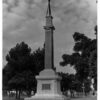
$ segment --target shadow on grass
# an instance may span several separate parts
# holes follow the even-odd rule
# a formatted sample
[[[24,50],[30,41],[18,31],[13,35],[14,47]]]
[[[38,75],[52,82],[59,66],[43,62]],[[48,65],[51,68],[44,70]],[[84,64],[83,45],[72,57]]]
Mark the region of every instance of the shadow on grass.
[[[16,97],[11,97],[5,96],[1,98],[3,99],[1,100],[24,100],[24,97],[19,99],[14,98]]]

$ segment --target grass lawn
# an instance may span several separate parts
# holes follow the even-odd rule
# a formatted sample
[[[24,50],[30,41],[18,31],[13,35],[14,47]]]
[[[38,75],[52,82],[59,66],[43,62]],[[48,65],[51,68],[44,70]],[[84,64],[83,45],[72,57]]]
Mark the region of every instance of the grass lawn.
[[[97,96],[88,96],[90,97],[86,97],[76,98],[71,98],[71,100],[97,100]]]
[[[16,97],[11,97],[6,96],[2,97],[3,99],[4,100],[19,100],[14,98]],[[23,99],[24,97],[22,99],[22,96],[20,100],[25,100]]]
[[[97,100],[97,97],[95,96],[90,96],[88,97],[75,98],[71,98],[70,100]],[[15,97],[10,97],[7,96],[3,97],[3,100],[16,100]],[[25,97],[21,98],[20,100],[25,100],[23,98]]]

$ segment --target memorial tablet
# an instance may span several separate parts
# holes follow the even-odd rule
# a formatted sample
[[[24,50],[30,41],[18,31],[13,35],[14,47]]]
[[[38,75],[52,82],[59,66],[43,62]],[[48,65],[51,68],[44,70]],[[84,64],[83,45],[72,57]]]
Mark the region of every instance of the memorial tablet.
[[[51,89],[50,84],[42,84],[42,90],[50,90]]]

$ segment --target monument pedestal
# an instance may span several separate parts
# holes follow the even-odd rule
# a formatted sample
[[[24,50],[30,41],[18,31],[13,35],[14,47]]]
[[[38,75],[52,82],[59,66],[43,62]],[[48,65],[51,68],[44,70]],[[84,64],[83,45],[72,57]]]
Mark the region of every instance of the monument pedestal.
[[[61,77],[60,77],[51,69],[47,69],[43,70],[41,73],[40,71],[40,75],[36,77],[37,79],[37,93],[33,96],[30,98],[26,98],[23,100],[67,100],[65,96],[63,95],[62,94],[60,88],[60,83]]]

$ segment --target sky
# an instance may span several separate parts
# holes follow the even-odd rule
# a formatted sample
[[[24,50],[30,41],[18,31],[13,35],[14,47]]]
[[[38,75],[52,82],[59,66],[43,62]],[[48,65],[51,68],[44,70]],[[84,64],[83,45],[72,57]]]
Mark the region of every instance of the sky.
[[[56,29],[54,33],[54,60],[55,66],[57,69],[57,71],[61,71],[67,73],[67,72],[72,73],[74,73],[73,67],[69,67],[71,66],[69,65],[65,67],[61,67],[59,64],[60,61],[62,61],[62,54],[67,53],[65,54],[70,54],[73,52],[73,48],[74,42],[72,35],[76,32],[84,33],[87,36],[91,38],[95,38],[94,32],[94,28],[97,23],[97,8],[96,0],[51,0],[51,5],[53,18],[53,22]],[[29,45],[31,47],[32,51],[36,50],[39,47],[43,47],[44,42],[45,40],[44,35],[45,37],[45,32],[43,28],[43,27],[45,24],[45,19],[47,7],[47,1],[49,0],[3,0],[3,65],[5,65],[7,63],[5,59],[5,57],[8,53],[11,48],[15,47],[17,43],[21,43],[23,41]]]

